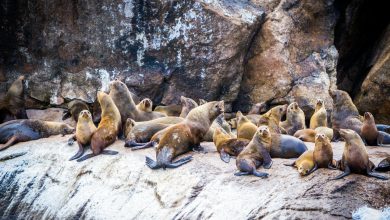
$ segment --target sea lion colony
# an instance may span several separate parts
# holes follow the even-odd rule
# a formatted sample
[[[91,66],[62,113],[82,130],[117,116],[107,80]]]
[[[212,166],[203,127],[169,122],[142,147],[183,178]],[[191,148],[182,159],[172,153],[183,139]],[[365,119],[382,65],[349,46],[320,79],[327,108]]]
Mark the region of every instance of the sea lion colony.
[[[138,103],[125,84],[117,79],[111,82],[109,95],[101,91],[97,92],[98,111],[95,104],[91,109],[98,114],[97,118],[90,112],[87,104],[79,100],[74,100],[68,104],[68,111],[64,118],[71,116],[77,122],[76,129],[64,123],[26,119],[23,94],[23,75],[12,84],[5,97],[0,100],[1,121],[0,128],[0,150],[4,150],[17,142],[28,141],[60,134],[64,135],[73,134],[68,143],[72,145],[77,140],[79,150],[70,159],[80,162],[100,154],[116,155],[118,152],[106,150],[117,138],[126,140],[124,146],[136,150],[152,147],[156,149],[156,161],[146,156],[146,165],[152,169],[176,168],[192,160],[192,156],[176,158],[190,151],[203,151],[200,142],[205,141],[213,141],[222,161],[228,163],[231,158],[236,158],[237,176],[252,175],[264,178],[270,176],[266,173],[258,171],[260,165],[269,170],[272,165],[272,158],[296,158],[295,162],[285,165],[296,166],[301,175],[308,175],[319,168],[339,169],[344,172],[333,179],[338,179],[353,173],[357,173],[381,179],[389,179],[375,171],[390,171],[389,158],[385,158],[377,167],[369,160],[365,145],[369,144],[384,147],[390,146],[390,137],[386,125],[376,125],[372,114],[368,112],[361,116],[347,93],[340,90],[330,90],[329,92],[333,100],[333,110],[331,114],[331,121],[327,122],[327,111],[323,100],[312,100],[316,110],[310,119],[310,125],[306,128],[304,113],[296,102],[272,107],[267,103],[256,103],[249,114],[237,113],[235,118],[228,123],[224,117],[224,102],[200,100],[199,104],[189,98],[181,96],[181,105],[159,106],[153,111],[151,100],[147,98]],[[331,140],[345,139],[344,153],[340,161],[334,161]],[[303,141],[315,142],[315,150],[309,151]],[[92,153],[83,156],[86,146],[91,146]],[[230,129],[237,127],[237,135]],[[285,114],[286,120],[280,121]]]

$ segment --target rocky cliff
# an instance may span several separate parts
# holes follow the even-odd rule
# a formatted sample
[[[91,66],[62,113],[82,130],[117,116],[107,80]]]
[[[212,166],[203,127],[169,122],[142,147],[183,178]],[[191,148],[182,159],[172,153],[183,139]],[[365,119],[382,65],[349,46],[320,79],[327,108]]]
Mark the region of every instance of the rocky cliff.
[[[273,0],[269,1],[257,0],[187,0],[179,1],[157,0],[105,0],[97,2],[80,0],[70,1],[16,0],[5,0],[0,3],[0,93],[5,92],[11,82],[20,74],[27,75],[26,92],[27,108],[43,108],[49,106],[63,106],[72,99],[79,98],[90,103],[94,102],[96,90],[107,90],[108,82],[116,77],[122,79],[132,91],[142,97],[150,97],[157,104],[178,103],[180,95],[209,100],[225,99],[227,110],[238,110],[247,111],[254,102],[265,101],[275,104],[297,101],[308,115],[313,112],[315,98],[323,98],[328,108],[332,107],[328,89],[336,86],[349,92],[362,111],[372,111],[380,123],[389,123],[389,100],[387,59],[388,55],[388,25],[390,20],[384,4],[366,0],[344,1],[340,0],[322,1]]]

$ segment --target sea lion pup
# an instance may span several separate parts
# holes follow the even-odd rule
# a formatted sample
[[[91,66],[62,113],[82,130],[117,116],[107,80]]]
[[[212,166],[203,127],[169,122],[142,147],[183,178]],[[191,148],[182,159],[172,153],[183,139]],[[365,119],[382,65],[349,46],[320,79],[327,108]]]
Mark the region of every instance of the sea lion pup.
[[[260,114],[266,111],[266,110],[268,106],[266,102],[259,102],[261,103],[257,103],[252,106],[251,109],[248,113],[248,115],[255,114]]]
[[[355,131],[360,135],[362,124],[361,117],[356,107],[347,92],[340,90],[328,90],[333,100],[333,110],[331,116],[332,123],[332,127],[334,131],[334,139],[338,140],[339,136],[338,129],[351,129]]]
[[[79,116],[82,111],[85,110],[89,111],[89,107],[88,106],[84,101],[79,100],[75,99],[77,100],[72,100],[72,101],[68,103],[67,108],[68,106],[68,110],[63,114],[62,120],[66,120],[67,118],[71,117],[75,120],[74,121],[78,122]]]
[[[179,117],[185,118],[191,110],[198,106],[198,105],[193,99],[182,96],[180,97],[181,101],[182,109],[180,114]]]
[[[101,120],[96,131],[92,134],[91,141],[91,145],[92,153],[84,156],[78,159],[77,161],[80,162],[100,154],[113,155],[119,153],[115,151],[103,150],[106,148],[113,143],[114,143],[118,135],[121,125],[121,116],[119,111],[117,107],[111,97],[102,91],[98,91],[97,96],[99,102],[102,110],[101,116]]]
[[[140,111],[148,112],[152,112],[153,103],[151,99],[147,98],[146,98],[142,100],[136,105],[137,110]]]
[[[76,133],[73,137],[69,139],[68,144],[72,145],[75,140],[77,141],[79,148],[78,152],[68,160],[71,160],[77,159],[82,156],[84,152],[84,147],[89,144],[90,144],[92,135],[96,131],[96,127],[93,122],[91,113],[87,110],[82,110],[79,115],[76,127]]]
[[[374,170],[377,171],[383,172],[390,171],[390,157],[386,157],[388,158],[383,159]]]
[[[373,172],[375,166],[369,159],[367,151],[365,146],[361,138],[358,133],[353,130],[349,129],[340,129],[340,134],[342,138],[346,141],[343,152],[342,159],[337,163],[338,168],[345,172],[332,179],[340,179],[352,173],[364,174],[370,176],[381,179],[387,180],[388,178]]]
[[[239,111],[238,111],[236,115],[237,117],[237,137],[240,138],[250,140],[252,139],[254,134],[256,133],[257,127],[254,123],[253,123],[245,116]]]
[[[315,167],[314,156],[314,151],[312,150],[307,150],[309,151],[305,151],[302,155],[299,156],[297,160],[296,160],[291,164],[285,164],[283,165],[296,167],[298,171],[301,176],[305,176],[308,175],[313,172]]]
[[[315,142],[315,137],[317,133],[315,130],[311,129],[302,129],[297,131],[296,131],[294,135],[293,136],[303,141],[308,142]]]
[[[271,134],[267,126],[260,126],[255,133],[252,139],[249,144],[245,147],[237,157],[236,162],[236,167],[240,172],[233,174],[237,176],[248,175],[252,174],[258,177],[268,177],[267,173],[258,172],[256,169],[260,166],[263,165],[264,168],[269,169],[272,165],[272,160],[269,153],[266,149],[271,143]]]
[[[332,129],[328,127],[324,127],[320,126],[322,127],[317,127],[317,128],[313,130],[315,130],[317,134],[321,133],[326,135],[329,139],[330,140],[334,139],[333,138],[333,131],[334,133],[333,129]]]
[[[191,150],[197,150],[201,148],[200,145],[201,140],[208,130],[213,120],[224,111],[224,101],[214,101],[202,105],[191,110],[183,122],[168,127],[158,142],[159,142],[156,148],[156,157],[157,161],[153,161],[150,157],[146,157],[146,165],[152,169],[164,168],[176,168],[192,160],[192,155],[173,162],[174,158]]]
[[[52,122],[39,120],[27,119],[20,119],[6,122],[0,125],[0,151],[5,149],[19,142],[24,142],[32,140],[36,140],[42,138],[46,138],[50,136],[60,134],[64,135],[68,134],[72,134],[75,130],[74,128],[64,123],[60,122]]]
[[[221,160],[227,163],[229,163],[230,159],[231,156],[235,157],[236,156],[242,151],[245,146],[247,146],[250,141],[246,139],[242,139],[234,138],[230,135],[226,133],[220,128],[216,128],[213,135],[213,141],[220,156]]]
[[[324,102],[322,99],[317,99],[317,100],[314,113],[310,119],[310,128],[313,129],[317,128],[318,127],[327,127],[327,113]]]
[[[361,128],[361,135],[367,145],[373,146],[390,147],[390,134],[386,133],[387,132],[378,131],[376,126],[375,124],[375,120],[373,116],[370,112],[365,112],[364,114],[364,118],[363,125]]]
[[[23,82],[25,78],[24,76],[19,76],[12,84],[3,98],[0,99],[0,123],[7,119],[6,115],[13,116],[8,119],[28,119],[25,108],[24,91]]]
[[[165,116],[166,115],[159,112],[147,112],[138,110],[126,85],[122,82],[118,80],[115,80],[110,83],[110,91],[109,95],[117,107],[123,120],[121,129],[125,126],[126,119],[131,118],[136,121],[146,121]]]
[[[287,134],[292,135],[298,130],[304,129],[306,128],[305,121],[305,115],[303,111],[301,109],[296,102],[293,102],[287,107],[286,120],[282,122],[280,122],[280,126],[285,130]]]
[[[182,112],[182,107],[181,105],[177,105],[173,104],[174,105],[162,106],[158,106],[153,110],[156,112],[160,112],[168,116],[180,116],[181,110]]]

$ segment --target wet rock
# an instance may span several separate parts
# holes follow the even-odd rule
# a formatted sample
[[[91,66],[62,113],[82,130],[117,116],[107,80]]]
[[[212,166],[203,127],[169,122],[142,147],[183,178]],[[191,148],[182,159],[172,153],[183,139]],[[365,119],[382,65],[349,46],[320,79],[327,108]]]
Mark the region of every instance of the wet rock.
[[[146,219],[184,219],[211,218],[220,219],[283,218],[287,216],[302,219],[317,216],[326,219],[350,219],[353,211],[365,205],[378,209],[387,206],[390,193],[389,182],[354,174],[338,181],[329,181],[342,171],[321,169],[306,177],[301,177],[295,168],[283,166],[284,163],[291,163],[292,159],[274,159],[272,168],[266,171],[271,175],[266,179],[250,176],[238,177],[233,175],[236,170],[234,158],[228,165],[221,161],[213,143],[202,143],[208,154],[190,152],[194,157],[193,161],[176,169],[152,170],[145,166],[145,156],[155,157],[154,149],[135,151],[123,147],[123,141],[118,141],[108,148],[120,152],[117,156],[100,155],[81,163],[67,160],[79,149],[76,145],[67,146],[67,137],[56,136],[49,138],[18,144],[0,153],[0,158],[14,158],[0,162],[0,218],[82,218],[105,219],[110,218],[131,219],[135,218]],[[390,154],[390,148],[368,147],[368,153],[375,164]],[[341,159],[344,142],[333,143],[335,159]],[[312,143],[307,143],[310,150],[314,147]],[[383,175],[390,176],[389,172]]]

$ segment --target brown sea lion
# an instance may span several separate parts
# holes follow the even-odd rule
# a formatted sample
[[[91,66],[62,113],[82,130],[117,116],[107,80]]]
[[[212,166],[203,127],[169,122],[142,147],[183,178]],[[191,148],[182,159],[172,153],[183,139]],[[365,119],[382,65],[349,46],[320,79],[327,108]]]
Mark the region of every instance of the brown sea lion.
[[[285,130],[287,134],[292,135],[297,131],[306,128],[305,121],[305,115],[301,108],[299,107],[297,102],[293,102],[287,107],[286,120],[282,122],[280,122],[280,126]]]
[[[89,107],[88,106],[84,101],[79,100],[75,99],[77,100],[72,100],[72,101],[68,103],[67,108],[68,106],[68,110],[64,112],[64,114],[62,118],[62,120],[66,120],[67,118],[71,117],[75,120],[74,121],[78,122],[79,116],[81,111],[85,110],[89,111]]]
[[[229,163],[230,159],[231,156],[236,157],[250,141],[246,139],[243,139],[235,138],[225,132],[220,128],[216,128],[213,135],[213,141],[220,156],[221,160],[227,163]]]
[[[314,155],[314,151],[312,150],[307,150],[309,151],[305,151],[302,155],[299,156],[297,160],[296,160],[291,164],[285,164],[283,165],[296,167],[298,171],[301,176],[305,176],[308,175],[314,171],[315,166]]]
[[[78,159],[77,161],[80,162],[100,154],[114,155],[119,152],[106,150],[104,149],[116,141],[121,125],[121,116],[119,111],[117,107],[111,97],[104,92],[98,91],[97,96],[99,102],[102,110],[101,120],[96,130],[93,134],[91,140],[91,145],[92,153],[84,156]]]
[[[325,168],[336,169],[336,161],[333,160],[333,151],[332,146],[330,142],[330,140],[325,134],[319,133],[318,133],[315,138],[314,157],[315,166],[313,170],[311,171],[314,171],[319,168]]]
[[[303,141],[308,142],[315,142],[315,137],[317,133],[315,130],[311,129],[304,129],[296,131],[294,135],[293,136]]]
[[[373,116],[370,112],[365,112],[364,117],[363,125],[361,128],[361,135],[364,140],[368,145],[373,146],[390,147],[390,134],[387,133],[382,131],[378,131],[376,126],[374,117]]]
[[[327,127],[327,113],[324,102],[322,99],[317,99],[317,100],[314,113],[310,119],[310,129],[314,129],[318,127]]]
[[[10,120],[17,119],[28,119],[25,108],[24,91],[23,83],[25,78],[24,76],[19,76],[19,78],[14,81],[11,86],[8,90],[4,97],[3,96],[0,100],[0,123]]]
[[[213,120],[224,111],[224,102],[213,101],[197,107],[191,110],[183,122],[168,127],[159,140],[154,140],[149,144],[139,147],[139,149],[152,146],[158,142],[156,149],[156,157],[157,161],[153,161],[150,157],[146,157],[146,165],[152,169],[164,168],[176,168],[192,160],[192,155],[173,162],[174,158],[191,150],[201,150],[200,143],[203,137],[209,129]]]
[[[52,122],[39,120],[27,119],[20,119],[6,122],[0,125],[0,151],[5,149],[19,142],[24,142],[32,140],[36,140],[42,138],[46,138],[50,136],[60,134],[64,135],[73,133],[75,130],[74,128],[64,123],[60,122]]]
[[[263,125],[267,125],[269,128],[271,133],[283,133],[285,134],[286,132],[283,127],[280,126],[280,123],[282,118],[286,112],[287,108],[287,104],[283,105],[279,105],[272,108],[266,113],[262,115],[261,116],[257,123],[258,126]]]
[[[261,114],[267,110],[268,106],[266,102],[259,102],[261,103],[257,103],[252,106],[250,112],[249,110],[248,115],[255,114]]]
[[[383,172],[390,171],[390,157],[386,157],[388,158],[383,159],[374,170],[376,171]]]
[[[136,105],[137,110],[140,111],[148,112],[152,112],[153,103],[151,99],[147,98],[146,98],[142,100]]]
[[[387,180],[388,178],[372,171],[376,167],[370,160],[365,146],[361,138],[358,133],[353,130],[349,129],[340,129],[339,131],[342,138],[346,141],[343,152],[342,159],[338,163],[338,168],[344,172],[333,179],[339,179],[344,177],[352,173],[363,174],[377,178]]]
[[[121,117],[123,120],[121,128],[124,128],[125,124],[127,118],[130,118],[136,121],[146,121],[165,116],[165,115],[159,112],[147,112],[138,110],[126,85],[122,82],[118,80],[115,80],[110,83],[110,91],[109,95],[112,99],[119,110]]]
[[[357,109],[349,95],[345,92],[341,90],[328,90],[333,100],[333,110],[331,116],[332,123],[332,127],[334,131],[334,139],[338,139],[340,135],[338,131],[340,129],[351,129],[355,131],[360,135],[362,124],[361,117]]]
[[[328,127],[324,127],[320,126],[322,127],[316,127],[318,128],[314,129],[318,135],[318,133],[320,133],[325,134],[329,139],[330,140],[334,139],[333,138],[333,131],[334,133],[333,129],[332,129]]]
[[[245,116],[239,111],[237,113],[237,137],[240,138],[250,140],[252,139],[254,134],[256,133],[257,127],[254,123],[253,123]]]
[[[181,100],[182,109],[180,114],[179,117],[181,117],[185,118],[191,110],[198,106],[198,105],[193,99],[182,96],[181,96],[180,100]]]
[[[75,135],[70,139],[69,140],[67,144],[72,145],[75,140],[77,141],[79,148],[78,152],[73,156],[68,160],[72,160],[80,158],[84,153],[84,147],[85,147],[91,143],[91,139],[93,134],[96,130],[96,127],[93,122],[91,113],[87,110],[82,110],[79,115],[77,122]]]
[[[213,141],[213,137],[214,133],[217,128],[221,129],[226,133],[232,137],[235,136],[231,133],[231,129],[229,124],[224,118],[224,114],[222,114],[218,116],[213,122],[205,136],[203,137],[203,141],[209,142]]]
[[[177,105],[173,104],[174,105],[162,106],[158,106],[153,110],[156,112],[160,112],[168,116],[175,116],[179,117],[181,113],[182,110],[182,106],[181,105]]]
[[[272,165],[272,160],[270,155],[268,151],[266,150],[271,143],[271,134],[267,126],[260,126],[255,133],[252,139],[249,144],[245,147],[237,157],[236,161],[236,165],[239,172],[234,174],[237,176],[248,175],[254,175],[258,177],[268,177],[267,173],[258,172],[256,169],[262,165],[264,168],[269,169]]]

